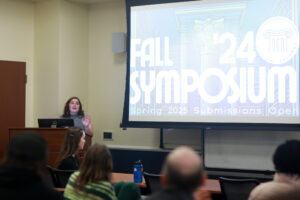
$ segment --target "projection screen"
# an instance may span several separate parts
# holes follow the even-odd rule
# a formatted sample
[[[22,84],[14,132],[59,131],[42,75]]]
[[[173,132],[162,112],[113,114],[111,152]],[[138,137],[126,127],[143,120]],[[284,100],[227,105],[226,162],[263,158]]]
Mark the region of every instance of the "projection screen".
[[[161,126],[168,123],[179,124],[235,124],[294,125],[300,125],[299,108],[299,13],[300,8],[298,0],[211,0],[170,2],[150,4],[154,1],[141,1],[127,0],[127,25],[128,29],[127,50],[127,78],[123,120],[123,125],[142,124],[146,126]]]

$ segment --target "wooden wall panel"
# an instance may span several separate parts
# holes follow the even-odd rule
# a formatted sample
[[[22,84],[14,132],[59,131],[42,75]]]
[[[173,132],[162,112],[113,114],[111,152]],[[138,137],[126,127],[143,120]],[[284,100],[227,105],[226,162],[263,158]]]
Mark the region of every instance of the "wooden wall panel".
[[[8,142],[8,127],[25,127],[25,103],[26,69],[26,62],[4,61],[0,61],[0,72],[1,70],[0,77],[0,160],[4,156]]]

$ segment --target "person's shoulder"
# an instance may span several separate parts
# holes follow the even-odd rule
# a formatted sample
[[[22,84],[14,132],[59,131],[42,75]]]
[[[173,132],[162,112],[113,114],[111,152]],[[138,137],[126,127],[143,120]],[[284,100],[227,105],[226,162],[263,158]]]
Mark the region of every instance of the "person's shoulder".
[[[297,196],[298,199],[300,199],[300,188],[295,186],[295,185],[284,182],[268,181],[270,182],[262,183],[253,189],[250,194],[249,199],[250,200],[279,200],[292,199]]]
[[[35,191],[36,196],[40,198],[40,199],[47,200],[58,200],[62,199],[62,193],[49,186],[49,185],[43,182],[40,182],[36,184]],[[32,189],[34,189],[33,187]],[[33,197],[32,199],[34,199]]]
[[[73,160],[72,156],[67,156],[69,157],[64,158],[61,163],[61,165],[65,165],[73,161]]]
[[[0,187],[1,195],[0,194],[1,199],[23,199],[38,200],[42,199],[43,200],[59,200],[63,197],[62,193],[56,190],[46,183],[40,180],[41,181],[31,181],[30,183],[22,184],[15,183],[14,185],[9,185],[6,187]]]
[[[71,175],[70,177],[75,178],[79,176],[80,172],[81,171],[74,171]]]
[[[164,189],[160,191],[155,193],[145,199],[148,200],[171,200],[175,199],[182,200],[193,200],[192,196],[189,195],[181,191],[170,190],[168,189]]]
[[[140,189],[135,183],[131,182],[124,182],[123,181],[116,183],[114,186],[115,191],[118,198],[118,200],[125,200],[132,199],[136,199],[136,200],[141,198],[141,193]]]
[[[110,182],[106,181],[97,181],[93,184],[98,185],[100,185],[104,187],[111,188],[109,189],[113,189],[113,186]]]
[[[67,157],[63,160],[62,161],[60,165],[59,164],[58,169],[63,170],[78,170],[79,166],[77,166],[77,162],[76,160],[77,158],[72,156],[68,156],[70,157]]]
[[[145,198],[145,200],[168,200],[173,198],[168,196],[170,195],[167,195],[161,192],[157,192]]]
[[[104,191],[110,193],[111,195],[115,195],[114,187],[113,186],[110,182],[106,181],[97,181],[92,183],[87,187],[95,188],[93,189],[101,191],[103,192]]]
[[[69,181],[74,182],[75,182],[76,178],[79,176],[80,172],[81,171],[74,171],[70,176]]]
[[[86,190],[92,193],[100,195],[100,193],[102,197],[105,197],[105,199],[109,199],[116,200],[117,198],[113,187],[111,183],[107,181],[95,181],[97,182],[90,183],[85,186]]]
[[[2,164],[0,166],[0,174],[3,174],[1,173],[5,174],[11,171],[14,171],[12,168],[7,166],[8,165]]]

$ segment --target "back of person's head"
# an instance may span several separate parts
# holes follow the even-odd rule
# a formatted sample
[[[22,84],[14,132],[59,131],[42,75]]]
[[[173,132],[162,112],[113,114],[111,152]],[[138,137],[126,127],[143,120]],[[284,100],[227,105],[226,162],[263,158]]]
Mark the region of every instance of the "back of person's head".
[[[108,148],[104,145],[97,143],[95,143],[88,149],[85,155],[83,162],[80,167],[80,173],[75,182],[79,187],[84,187],[87,183],[91,183],[97,181],[110,181],[111,177],[112,169],[113,171],[112,157],[110,152]]]
[[[69,106],[70,102],[74,99],[78,100],[79,106],[80,104],[79,110],[77,114],[80,116],[84,116],[84,113],[80,99],[78,97],[74,96],[74,97],[69,98],[65,104],[64,108],[63,117],[70,117],[70,115],[71,115]]]
[[[118,200],[137,200],[141,199],[141,193],[140,189],[135,183],[131,182],[122,182],[122,181],[115,184],[114,187]]]
[[[48,153],[46,142],[42,137],[37,134],[33,132],[25,132],[19,134],[15,136],[11,139],[7,149],[6,158],[5,156],[4,164],[8,165],[8,166],[25,168],[31,170],[36,170],[41,166],[45,164]]]
[[[72,155],[77,153],[79,150],[79,143],[83,135],[83,130],[79,127],[70,127],[67,131],[66,135],[65,136],[63,145],[57,159],[55,163],[55,167],[58,167],[62,161],[63,160],[68,157]]]
[[[296,140],[289,140],[284,143],[278,146],[273,156],[273,162],[275,166],[275,170],[279,172],[280,172],[293,175],[293,174],[300,175],[300,141]]]
[[[192,149],[188,147],[183,146],[175,149],[168,155],[164,164],[162,172],[163,177],[165,177],[166,181],[165,185],[170,188],[176,189],[177,190],[181,190],[191,194],[202,183],[203,177],[203,171],[202,160],[198,153]]]

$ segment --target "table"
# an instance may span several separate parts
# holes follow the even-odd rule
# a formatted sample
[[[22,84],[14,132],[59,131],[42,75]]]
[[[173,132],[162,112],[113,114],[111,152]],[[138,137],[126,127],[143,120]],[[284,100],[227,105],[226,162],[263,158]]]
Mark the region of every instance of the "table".
[[[206,179],[206,180],[203,186],[201,186],[201,190],[206,190],[213,194],[221,194],[221,189],[220,185],[219,180],[213,179]]]
[[[213,194],[221,194],[221,190],[220,185],[218,180],[212,179],[207,179],[204,184],[201,188],[201,190],[205,190],[210,192]],[[112,176],[112,184],[114,184],[121,181],[126,182],[133,182],[133,174],[121,173],[113,173]],[[145,181],[143,177],[143,182],[141,183],[137,183],[138,186],[142,188],[146,188],[147,187]]]

